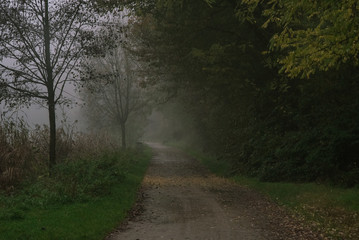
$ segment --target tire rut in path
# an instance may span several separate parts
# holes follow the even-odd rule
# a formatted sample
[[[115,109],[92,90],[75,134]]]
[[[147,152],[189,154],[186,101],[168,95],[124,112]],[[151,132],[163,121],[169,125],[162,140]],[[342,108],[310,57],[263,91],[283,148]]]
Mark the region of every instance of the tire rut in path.
[[[178,150],[150,142],[149,146],[153,148],[155,154],[143,182],[144,193],[145,197],[143,201],[144,212],[130,221],[125,227],[111,234],[107,239],[116,240],[152,240],[164,239],[168,240],[199,239],[222,239],[226,240],[237,239],[249,240],[276,239],[301,239],[305,240],[316,239],[326,239],[319,234],[312,231],[290,216],[281,208],[267,200],[257,193],[223,178],[217,177],[210,173],[197,161],[190,158]]]

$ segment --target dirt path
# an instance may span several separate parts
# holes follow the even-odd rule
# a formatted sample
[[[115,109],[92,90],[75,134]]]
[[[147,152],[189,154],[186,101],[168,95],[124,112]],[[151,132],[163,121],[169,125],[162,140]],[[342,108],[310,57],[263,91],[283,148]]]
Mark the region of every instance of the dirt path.
[[[282,209],[251,190],[240,186],[228,180],[214,176],[196,161],[185,155],[181,151],[158,144],[150,144],[156,154],[149,168],[143,184],[145,198],[143,202],[144,212],[131,221],[124,227],[109,236],[110,240],[145,240],[174,239],[178,240],[189,239],[194,240],[211,239],[238,240],[287,239],[304,240],[324,239],[318,234],[312,232],[290,216]]]

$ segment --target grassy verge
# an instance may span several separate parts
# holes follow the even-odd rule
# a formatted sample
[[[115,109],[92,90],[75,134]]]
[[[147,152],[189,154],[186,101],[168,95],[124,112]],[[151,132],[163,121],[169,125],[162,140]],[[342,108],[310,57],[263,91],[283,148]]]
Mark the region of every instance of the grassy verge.
[[[123,220],[136,199],[136,193],[139,187],[151,156],[150,149],[143,152],[128,151],[106,154],[97,159],[89,159],[61,164],[55,169],[54,176],[40,178],[24,187],[19,191],[11,196],[0,195],[0,239],[82,239],[102,239]]]
[[[250,178],[242,176],[231,176],[232,179],[240,184],[256,190],[266,195],[277,203],[286,207],[308,223],[312,227],[326,233],[326,234],[334,239],[359,239],[359,188],[347,189],[312,183],[290,183],[282,182],[276,183],[266,182],[262,182],[255,178]],[[228,177],[230,172],[230,166],[209,156],[191,151],[186,151],[191,155],[202,162],[213,172],[218,175]]]

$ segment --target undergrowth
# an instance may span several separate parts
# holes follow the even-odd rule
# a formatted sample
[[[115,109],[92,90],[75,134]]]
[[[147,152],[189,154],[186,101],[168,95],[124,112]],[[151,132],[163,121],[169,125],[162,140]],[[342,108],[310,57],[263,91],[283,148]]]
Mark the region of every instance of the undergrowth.
[[[42,176],[31,182],[23,183],[23,187],[9,195],[2,193],[0,199],[0,239],[101,239],[119,224],[133,204],[135,197],[151,155],[149,151],[125,150],[103,154],[99,157],[87,158],[76,160],[69,160],[57,165],[52,176]]]
[[[30,129],[23,119],[13,119],[0,116],[0,190],[11,192],[16,190],[21,187],[23,182],[43,177],[49,175],[48,163],[49,129],[46,125],[41,126],[37,125],[34,129]],[[118,148],[118,146],[113,139],[108,134],[102,133],[81,133],[74,130],[75,126],[62,121],[62,125],[57,130],[56,150],[57,154],[57,164],[60,164],[55,171],[60,171],[61,163],[71,160],[76,161],[79,159],[93,158],[105,152],[111,152]]]

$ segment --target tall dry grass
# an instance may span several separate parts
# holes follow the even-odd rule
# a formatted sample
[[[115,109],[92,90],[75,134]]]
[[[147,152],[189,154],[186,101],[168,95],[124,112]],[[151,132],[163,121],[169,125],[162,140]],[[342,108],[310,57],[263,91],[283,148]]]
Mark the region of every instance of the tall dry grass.
[[[7,191],[11,191],[15,189],[26,179],[33,179],[49,173],[48,168],[49,128],[45,125],[36,127],[30,130],[24,120],[15,120],[2,118],[0,122],[0,189]],[[57,162],[70,161],[83,158],[93,158],[104,152],[112,151],[116,150],[118,146],[108,134],[98,133],[87,134],[76,132],[74,126],[66,125],[62,124],[57,131]]]
[[[2,119],[0,126],[0,187],[7,190],[12,188],[24,179],[22,178],[27,174],[30,169],[31,162],[36,158],[34,150],[29,137],[29,132],[25,124],[22,120],[17,121],[13,121],[5,119]]]

